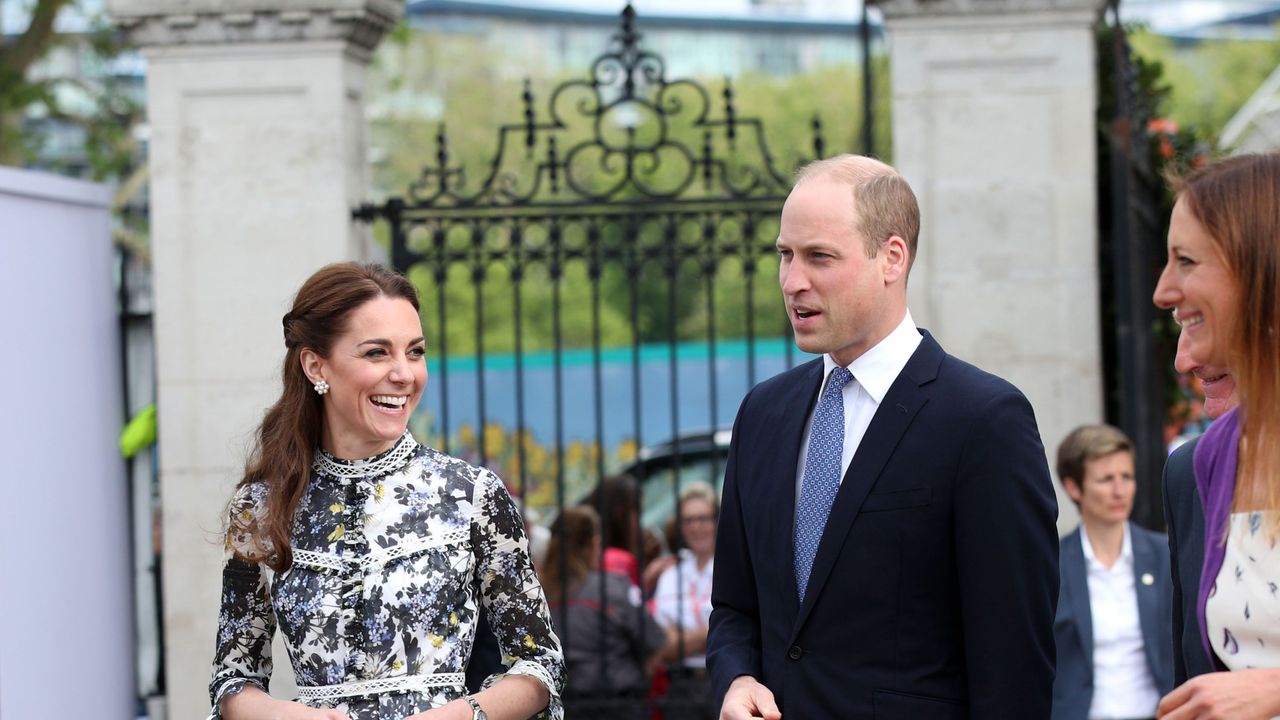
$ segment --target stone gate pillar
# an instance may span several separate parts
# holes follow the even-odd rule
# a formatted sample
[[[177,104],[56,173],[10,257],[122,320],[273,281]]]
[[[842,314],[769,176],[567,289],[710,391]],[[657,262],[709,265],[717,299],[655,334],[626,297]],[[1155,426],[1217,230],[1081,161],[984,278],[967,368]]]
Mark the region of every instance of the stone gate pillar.
[[[951,353],[1004,377],[1023,389],[1033,405],[1052,468],[1057,444],[1075,425],[1103,421],[1099,304],[1097,204],[1095,23],[1102,7],[1098,0],[884,0],[881,4],[889,33],[893,104],[894,162],[918,193],[922,209],[921,250],[910,281],[911,307],[919,325],[932,329]],[[1059,487],[1059,530],[1073,528],[1079,515]]]
[[[368,233],[350,220],[350,209],[366,198],[365,87],[369,53],[403,13],[403,0],[108,0],[108,12],[146,57],[151,183],[150,187],[161,483],[164,621],[169,718],[197,718],[208,712],[207,690],[219,598],[222,512],[241,470],[251,432],[278,390],[283,347],[280,319],[300,282],[323,263],[369,256]],[[287,676],[289,663],[279,655],[275,671]]]

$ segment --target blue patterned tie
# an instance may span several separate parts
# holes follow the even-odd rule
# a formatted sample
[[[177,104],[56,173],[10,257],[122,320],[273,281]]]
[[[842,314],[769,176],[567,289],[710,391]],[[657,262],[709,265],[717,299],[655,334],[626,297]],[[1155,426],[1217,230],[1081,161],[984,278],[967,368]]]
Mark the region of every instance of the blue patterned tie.
[[[832,370],[826,387],[819,400],[813,417],[797,514],[794,544],[794,568],[800,602],[804,600],[807,585],[819,542],[839,487],[844,439],[844,419],[843,388],[853,377],[848,369],[837,366]]]

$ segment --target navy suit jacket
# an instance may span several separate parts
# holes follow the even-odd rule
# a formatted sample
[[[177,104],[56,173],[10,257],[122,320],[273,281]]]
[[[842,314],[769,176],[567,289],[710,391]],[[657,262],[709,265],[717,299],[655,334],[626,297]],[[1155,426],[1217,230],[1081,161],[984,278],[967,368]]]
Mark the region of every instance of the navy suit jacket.
[[[1204,556],[1205,528],[1204,511],[1194,475],[1193,458],[1199,437],[1176,448],[1167,460],[1163,475],[1165,515],[1168,532],[1168,549],[1172,562],[1172,630],[1174,683],[1179,686],[1191,677],[1217,670],[1204,649],[1196,607]]]
[[[800,604],[792,567],[797,465],[803,432],[824,375],[821,358],[792,369],[756,386],[741,403],[729,452],[716,551],[707,657],[716,696],[721,701],[733,678],[749,674],[771,689],[786,720],[1010,720],[1037,720],[1049,717],[1053,676],[1053,613],[1058,594],[1056,501],[1033,412],[1025,397],[1009,383],[950,356],[924,331],[921,343],[884,397],[843,478],[817,550],[804,603]]]
[[[1057,654],[1057,671],[1054,684],[1052,720],[1087,720],[1093,693],[1094,678],[1093,667],[1094,638],[1086,562],[1082,546],[1081,531],[1077,529],[1063,538],[1060,547],[1061,590],[1054,629]],[[1172,642],[1168,629],[1172,614],[1172,585],[1165,536],[1129,523],[1139,619],[1148,669],[1161,698],[1173,689]],[[1151,584],[1143,583],[1143,576],[1150,576]]]

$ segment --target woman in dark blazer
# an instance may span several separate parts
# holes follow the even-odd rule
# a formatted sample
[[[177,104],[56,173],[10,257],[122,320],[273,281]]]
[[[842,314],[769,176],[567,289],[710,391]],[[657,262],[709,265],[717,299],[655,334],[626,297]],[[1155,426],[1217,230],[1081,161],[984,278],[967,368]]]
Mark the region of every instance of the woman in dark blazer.
[[[1128,523],[1136,488],[1132,442],[1118,429],[1104,424],[1074,429],[1058,447],[1057,470],[1065,490],[1080,510],[1082,526],[1062,539],[1060,546],[1061,587],[1055,622],[1056,669],[1052,711],[1052,720],[1087,720],[1091,718],[1152,718],[1159,699],[1173,688],[1171,639],[1168,629],[1172,591],[1165,536]]]

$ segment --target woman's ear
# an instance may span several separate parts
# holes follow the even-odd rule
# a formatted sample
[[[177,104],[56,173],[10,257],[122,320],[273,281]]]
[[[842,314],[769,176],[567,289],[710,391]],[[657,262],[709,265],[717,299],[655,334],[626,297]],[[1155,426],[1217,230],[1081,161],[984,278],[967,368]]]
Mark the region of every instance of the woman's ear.
[[[310,348],[303,348],[299,355],[299,360],[303,371],[310,382],[315,383],[324,379],[324,360],[315,351]]]
[[[1081,487],[1074,478],[1062,478],[1062,484],[1066,493],[1072,500],[1078,504],[1083,501],[1083,493]]]

